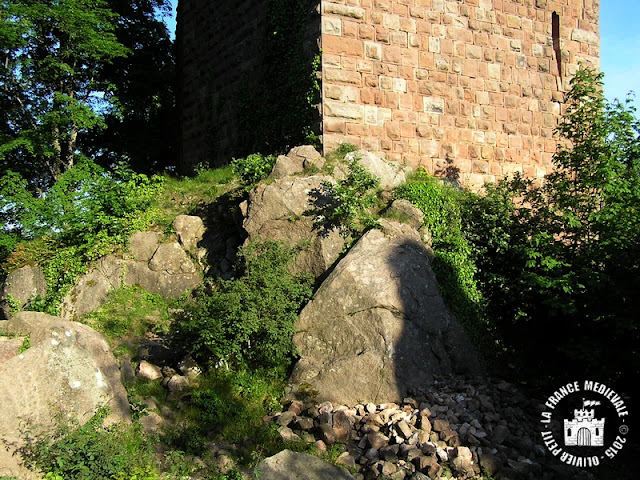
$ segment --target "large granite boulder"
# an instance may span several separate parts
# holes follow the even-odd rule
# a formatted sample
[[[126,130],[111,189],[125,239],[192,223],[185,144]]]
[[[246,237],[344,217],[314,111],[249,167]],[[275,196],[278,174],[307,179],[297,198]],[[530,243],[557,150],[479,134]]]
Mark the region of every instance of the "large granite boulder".
[[[46,296],[46,281],[43,271],[37,266],[26,265],[10,273],[7,277],[1,292],[2,303],[0,301],[0,318],[9,318],[10,314],[10,306],[8,300],[11,299],[18,304],[18,308],[22,308],[33,296]]]
[[[133,286],[137,285],[152,293],[158,294],[166,298],[176,298],[200,284],[202,280],[201,270],[185,250],[192,251],[202,239],[204,228],[202,220],[198,217],[186,216],[178,216],[174,222],[179,241],[160,243],[160,233],[155,231],[139,232],[131,236],[129,243],[129,257],[123,259],[112,254],[99,260],[88,273],[80,277],[75,285],[64,298],[61,305],[60,316],[67,320],[77,320],[106,302],[109,292],[124,285]]]
[[[291,379],[294,385],[310,384],[319,394],[317,399],[352,405],[356,403],[401,400],[411,388],[432,383],[434,374],[479,374],[481,370],[475,350],[463,328],[449,311],[442,300],[428,257],[428,252],[417,231],[408,225],[382,219],[383,230],[369,230],[336,266],[301,313],[294,338],[301,357],[295,368]]]
[[[172,222],[180,243],[186,251],[195,249],[202,240],[206,229],[203,221],[199,216],[179,215]]]
[[[301,164],[304,169],[315,168],[319,169],[323,168],[325,162],[320,153],[312,145],[303,145],[291,149],[287,155],[287,157]]]
[[[110,255],[99,260],[92,271],[80,277],[77,283],[63,299],[60,310],[60,316],[65,319],[69,320],[78,319],[97,308],[106,302],[109,291],[122,286],[122,277],[125,266],[127,262],[112,255]]]
[[[281,241],[291,246],[306,246],[298,255],[292,267],[295,273],[307,272],[319,278],[337,260],[344,246],[344,240],[337,231],[325,232],[315,228],[313,218],[304,214],[313,207],[313,193],[321,191],[322,182],[332,180],[326,176],[310,176],[306,177],[290,177],[277,180],[270,184],[260,184],[251,193],[243,226],[248,234],[247,242],[270,239]]]
[[[371,174],[380,179],[380,187],[384,190],[390,190],[406,182],[406,171],[411,170],[394,163],[388,162],[374,154],[373,153],[361,150],[362,151],[350,152],[345,157],[345,161],[349,162],[356,159],[363,168]]]
[[[129,251],[134,260],[144,262],[150,261],[156,251],[160,242],[160,232],[154,231],[147,231],[143,232],[137,232],[130,237],[129,242]]]
[[[284,450],[276,455],[268,458],[259,463],[256,469],[256,475],[261,480],[353,480],[354,478],[349,472],[343,469],[316,457],[306,454],[293,452],[289,450]]]
[[[103,337],[88,326],[35,312],[20,312],[7,322],[6,328],[11,332],[30,336],[31,347],[22,353],[0,364],[0,383],[2,390],[0,397],[0,437],[10,444],[21,445],[21,426],[27,422],[31,425],[46,429],[51,428],[57,420],[74,418],[81,424],[85,422],[103,405],[111,408],[107,423],[130,420],[130,414],[127,395],[121,383],[118,365]],[[0,474],[14,475],[19,471],[18,458],[0,444]]]
[[[2,336],[4,332],[4,322],[0,321],[0,364],[18,355],[19,351],[23,344],[25,337],[19,336],[9,336],[11,337]]]
[[[300,173],[304,171],[302,160],[297,160],[283,155],[278,156],[270,175],[274,179],[279,179],[288,177]]]

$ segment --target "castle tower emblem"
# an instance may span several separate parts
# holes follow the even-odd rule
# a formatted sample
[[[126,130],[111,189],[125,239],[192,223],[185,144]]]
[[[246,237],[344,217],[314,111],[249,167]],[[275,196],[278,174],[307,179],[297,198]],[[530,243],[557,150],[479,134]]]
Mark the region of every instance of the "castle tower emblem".
[[[605,418],[595,419],[594,409],[589,407],[600,406],[600,401],[586,400],[583,397],[583,409],[574,409],[574,419],[570,420],[564,419],[564,440],[565,446],[589,446],[600,447],[604,445],[604,428]]]

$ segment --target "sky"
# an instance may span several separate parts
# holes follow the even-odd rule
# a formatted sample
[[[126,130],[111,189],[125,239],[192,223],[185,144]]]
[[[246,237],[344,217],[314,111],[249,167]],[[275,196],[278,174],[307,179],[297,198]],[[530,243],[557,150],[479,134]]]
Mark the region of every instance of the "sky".
[[[637,21],[640,17],[640,0],[600,0],[601,69],[605,74],[605,95],[610,100],[616,98],[623,100],[630,91],[636,92],[637,98],[634,103],[640,107],[640,26]],[[172,33],[175,29],[175,7],[178,0],[170,0],[174,7],[174,17],[166,19],[169,28]]]

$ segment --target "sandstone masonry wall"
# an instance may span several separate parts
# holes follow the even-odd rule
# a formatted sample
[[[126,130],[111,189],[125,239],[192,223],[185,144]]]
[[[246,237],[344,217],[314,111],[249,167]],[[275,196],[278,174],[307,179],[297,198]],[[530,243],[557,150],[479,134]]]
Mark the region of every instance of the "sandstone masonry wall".
[[[186,171],[203,162],[218,163],[220,158],[232,159],[237,144],[239,99],[243,89],[250,88],[252,75],[259,67],[260,60],[259,51],[264,32],[266,2],[262,0],[181,0],[178,5],[177,32],[177,45],[178,67],[180,72],[179,102],[181,138],[180,159],[181,168]]]
[[[548,170],[558,140],[552,135],[562,112],[563,95],[580,62],[599,68],[599,0],[318,0],[321,16],[321,33],[310,27],[311,34],[320,35],[322,54],[322,140],[325,153],[344,141],[413,167],[422,166],[436,175],[444,174],[450,160],[460,173],[462,182],[474,188],[519,170],[529,177],[542,177]],[[182,77],[182,161],[187,170],[200,162],[220,163],[238,155],[238,93],[253,87],[246,81],[260,65],[259,55],[268,0],[181,0],[178,11],[178,46]],[[273,112],[274,121],[288,112]]]
[[[328,150],[345,141],[414,167],[422,166],[432,173],[443,175],[449,158],[460,171],[462,182],[475,187],[519,170],[529,177],[541,177],[548,169],[557,141],[552,135],[561,114],[563,96],[580,61],[599,67],[599,0],[322,0],[322,16],[324,149]],[[558,15],[559,35],[554,49],[554,12]],[[561,52],[560,73],[555,49]]]

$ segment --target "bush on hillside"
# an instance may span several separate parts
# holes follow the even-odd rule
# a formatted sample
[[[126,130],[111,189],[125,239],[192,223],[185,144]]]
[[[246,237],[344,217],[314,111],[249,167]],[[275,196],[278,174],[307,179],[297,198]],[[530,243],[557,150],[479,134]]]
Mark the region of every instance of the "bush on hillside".
[[[144,435],[139,424],[118,424],[107,427],[103,424],[109,411],[104,407],[83,426],[79,426],[63,422],[53,433],[33,431],[25,437],[26,445],[19,450],[26,466],[32,469],[38,469],[45,473],[47,479],[58,480],[70,479],[85,480],[101,480],[105,479],[124,480],[157,480],[159,476],[154,461],[152,445]]]
[[[48,288],[48,296],[37,304],[49,313],[56,314],[59,303],[80,274],[85,271],[87,263],[111,252],[118,246],[124,245],[131,234],[147,228],[151,220],[150,208],[154,199],[163,187],[163,178],[136,173],[124,165],[118,165],[109,173],[88,159],[84,159],[62,174],[53,186],[46,192],[34,192],[28,182],[19,173],[9,172],[0,181],[0,217],[5,223],[2,244],[6,258],[3,268],[6,273],[27,264],[38,263],[44,270]]]
[[[484,299],[478,288],[475,277],[476,269],[472,256],[471,247],[463,234],[461,205],[468,194],[459,190],[419,169],[406,183],[396,188],[394,197],[408,200],[422,211],[425,219],[424,223],[431,233],[433,241],[434,259],[432,266],[438,280],[443,297],[476,343],[485,354],[493,355],[495,346],[492,342],[493,334],[484,314]]]
[[[241,181],[246,185],[253,185],[268,176],[271,172],[275,164],[276,160],[276,156],[264,156],[258,153],[249,155],[245,158],[233,159],[232,164],[233,172],[240,177]]]
[[[377,190],[381,180],[370,173],[360,164],[357,156],[347,164],[348,173],[346,178],[337,182],[327,181],[323,182],[320,191],[313,191],[310,196],[314,197],[315,208],[308,212],[315,216],[315,225],[326,231],[337,229],[346,237],[358,238],[364,230],[377,225],[376,219],[369,210],[377,204]],[[349,144],[342,144],[344,152],[350,150]]]
[[[193,300],[186,303],[184,314],[174,322],[173,330],[176,346],[190,353],[202,364],[211,366],[222,365],[236,369],[263,370],[275,370],[283,374],[289,366],[296,353],[292,338],[297,314],[312,293],[312,281],[310,277],[295,277],[286,267],[296,252],[278,242],[268,241],[263,243],[253,243],[244,248],[239,259],[241,276],[232,280],[208,281],[197,290]]]
[[[635,354],[640,336],[638,321],[640,279],[640,121],[635,118],[633,108],[618,103],[606,104],[602,92],[602,76],[584,68],[576,74],[566,100],[567,113],[557,130],[563,141],[553,159],[554,171],[546,177],[542,187],[518,176],[488,189],[487,195],[466,202],[463,228],[471,244],[480,288],[487,300],[487,311],[500,333],[512,361],[530,375],[556,377],[576,373],[614,382],[623,378],[636,378],[640,370],[640,362]],[[602,345],[602,335],[606,335],[611,348]],[[540,356],[541,344],[546,354]]]

